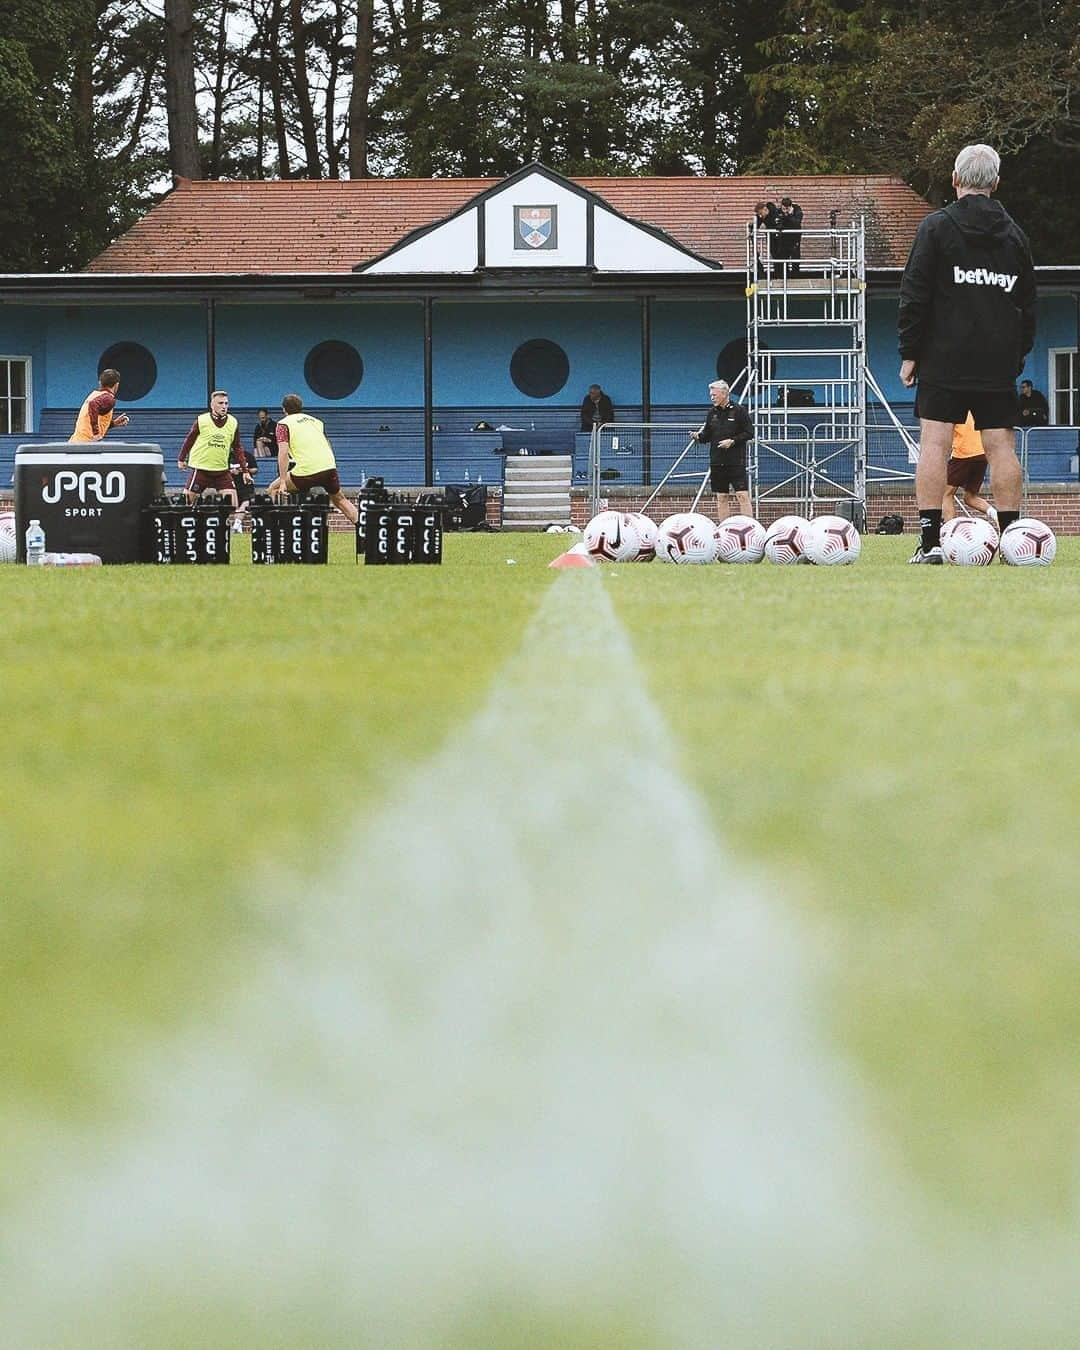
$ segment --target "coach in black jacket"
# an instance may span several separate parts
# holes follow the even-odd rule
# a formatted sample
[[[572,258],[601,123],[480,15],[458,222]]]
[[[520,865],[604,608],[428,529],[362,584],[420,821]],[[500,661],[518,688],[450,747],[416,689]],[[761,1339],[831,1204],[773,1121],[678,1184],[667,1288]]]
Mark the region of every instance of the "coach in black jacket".
[[[704,423],[694,437],[698,442],[710,444],[711,487],[716,494],[717,520],[722,521],[730,515],[729,493],[735,494],[740,515],[752,516],[746,465],[746,446],[755,434],[746,408],[731,401],[729,386],[726,381],[718,380],[709,384],[710,398],[713,404]]]
[[[941,563],[940,527],[953,427],[972,413],[990,466],[991,485],[1002,531],[1019,513],[1023,478],[1015,452],[1014,428],[1018,413],[1015,382],[1034,339],[1035,311],[1034,269],[1027,237],[991,194],[998,185],[1000,158],[989,145],[969,145],[957,155],[952,178],[958,201],[926,217],[919,227],[901,282],[898,324],[901,381],[907,388],[918,382],[916,412],[921,422],[920,455],[916,473],[916,495],[921,517],[922,541],[911,562]]]

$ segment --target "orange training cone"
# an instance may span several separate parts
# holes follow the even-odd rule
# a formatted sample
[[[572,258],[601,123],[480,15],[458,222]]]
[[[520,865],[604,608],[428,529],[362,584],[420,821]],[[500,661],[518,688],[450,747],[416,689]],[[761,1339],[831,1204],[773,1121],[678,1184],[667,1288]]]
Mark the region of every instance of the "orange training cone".
[[[591,568],[595,566],[593,559],[587,554],[568,551],[558,556],[548,564],[549,568],[563,569],[568,568]]]

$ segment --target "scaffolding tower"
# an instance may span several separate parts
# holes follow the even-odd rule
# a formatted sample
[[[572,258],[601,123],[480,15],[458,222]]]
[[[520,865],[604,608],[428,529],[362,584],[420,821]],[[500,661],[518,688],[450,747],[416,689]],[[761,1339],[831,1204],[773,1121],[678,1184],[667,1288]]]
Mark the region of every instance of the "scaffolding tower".
[[[865,224],[862,218],[848,227],[782,232],[763,228],[756,216],[747,227],[747,307],[748,387],[745,399],[755,430],[748,461],[755,515],[770,504],[809,517],[824,511],[848,514],[860,529],[865,528],[867,451],[866,444],[867,382]],[[801,257],[775,256],[790,252],[788,244],[801,238]]]

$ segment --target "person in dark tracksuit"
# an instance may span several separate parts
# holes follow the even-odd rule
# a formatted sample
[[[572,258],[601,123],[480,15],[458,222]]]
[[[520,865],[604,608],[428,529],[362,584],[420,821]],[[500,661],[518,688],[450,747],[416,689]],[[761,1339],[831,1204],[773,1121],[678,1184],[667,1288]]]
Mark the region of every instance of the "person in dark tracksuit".
[[[781,233],[773,256],[788,261],[787,274],[791,276],[798,276],[800,271],[803,213],[801,206],[793,201],[788,195],[781,199],[779,210],[779,228]]]
[[[769,273],[778,270],[771,265],[781,256],[782,245],[780,231],[782,227],[782,218],[779,210],[774,202],[761,200],[755,204],[754,213],[757,218],[759,234],[757,266],[757,276],[763,278],[766,274],[765,257],[770,260]],[[762,235],[762,231],[769,231],[768,235]]]
[[[755,435],[747,409],[730,401],[730,389],[726,381],[718,380],[708,385],[712,406],[703,425],[695,435],[696,441],[710,445],[711,486],[716,495],[717,519],[721,522],[731,514],[729,494],[735,495],[740,515],[753,516],[748,484],[746,461],[746,445]]]
[[[1000,157],[989,145],[967,145],[956,157],[952,179],[958,201],[927,216],[919,226],[901,282],[898,327],[901,383],[907,388],[918,384],[915,412],[920,420],[920,453],[915,482],[921,527],[920,545],[910,562],[941,564],[940,525],[954,425],[965,422],[970,411],[983,440],[1001,531],[1019,517],[1023,477],[1014,448],[1018,411],[1015,381],[1035,340],[1035,278],[1029,243],[1023,231],[991,195],[998,185]]]

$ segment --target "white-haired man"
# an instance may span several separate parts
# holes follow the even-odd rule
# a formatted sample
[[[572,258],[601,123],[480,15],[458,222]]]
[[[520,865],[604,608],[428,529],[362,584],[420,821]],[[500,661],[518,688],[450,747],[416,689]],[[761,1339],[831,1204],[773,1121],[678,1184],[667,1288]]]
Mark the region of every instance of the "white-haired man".
[[[1028,240],[999,202],[990,199],[999,182],[1000,158],[989,145],[967,145],[956,157],[952,179],[957,201],[925,218],[918,229],[901,283],[898,323],[901,383],[908,388],[918,383],[916,413],[920,420],[920,454],[915,483],[921,530],[920,544],[910,562],[941,564],[940,529],[953,427],[966,421],[970,412],[982,438],[1001,530],[1019,517],[1023,477],[1015,452],[1015,428],[1018,412],[1015,381],[1035,340],[1035,277]]]
[[[730,494],[734,494],[740,514],[752,516],[746,464],[746,446],[755,434],[746,408],[731,401],[729,384],[718,379],[708,385],[712,405],[704,423],[695,436],[697,442],[710,444],[711,487],[716,494],[717,520],[722,521],[730,515]]]

